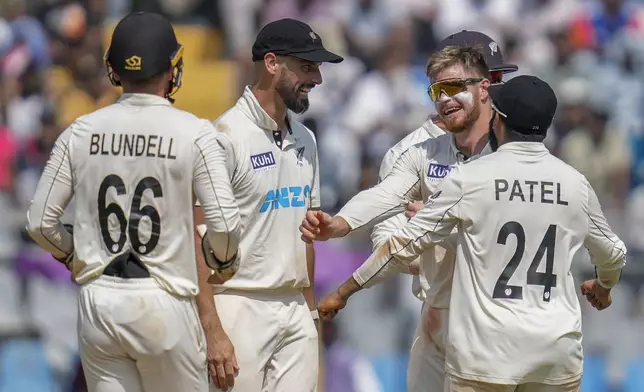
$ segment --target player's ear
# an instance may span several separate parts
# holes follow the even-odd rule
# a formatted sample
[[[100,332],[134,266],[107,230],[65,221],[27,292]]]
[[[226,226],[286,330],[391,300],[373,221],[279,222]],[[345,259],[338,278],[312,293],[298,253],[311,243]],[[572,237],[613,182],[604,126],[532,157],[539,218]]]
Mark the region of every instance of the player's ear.
[[[483,79],[479,84],[479,95],[482,102],[486,102],[489,98],[489,88],[491,84],[490,80],[486,79]]]
[[[267,53],[264,57],[264,65],[267,72],[271,75],[276,75],[279,71],[279,63],[280,63],[277,57],[274,53]]]

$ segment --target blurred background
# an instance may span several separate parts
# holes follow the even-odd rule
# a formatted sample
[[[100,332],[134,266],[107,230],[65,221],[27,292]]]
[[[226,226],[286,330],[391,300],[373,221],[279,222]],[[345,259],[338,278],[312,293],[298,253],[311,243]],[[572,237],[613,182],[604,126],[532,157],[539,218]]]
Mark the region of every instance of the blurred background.
[[[519,64],[519,70],[505,79],[524,73],[535,74],[549,82],[558,94],[560,108],[546,143],[552,152],[585,174],[597,192],[610,223],[629,247],[628,264],[621,283],[613,290],[613,306],[600,314],[584,306],[585,374],[583,392],[644,392],[644,256],[644,1],[587,0],[0,0],[0,392],[52,392],[85,391],[79,368],[76,339],[76,288],[64,267],[34,245],[23,233],[26,209],[56,136],[77,117],[114,102],[121,92],[110,85],[101,59],[116,21],[131,10],[161,12],[174,22],[179,40],[185,47],[184,85],[177,95],[177,106],[213,120],[235,102],[245,84],[251,81],[250,47],[259,28],[271,20],[289,16],[310,23],[329,49],[345,56],[344,63],[322,65],[324,83],[310,92],[311,109],[299,118],[315,132],[319,142],[323,207],[333,213],[357,192],[376,183],[379,164],[387,149],[422,124],[434,110],[426,92],[425,64],[436,43],[448,35],[466,29],[483,31],[498,41],[508,63]],[[411,295],[411,277],[402,276],[355,296],[332,325],[325,325],[326,367],[326,392],[404,392],[407,355],[420,313],[421,302]],[[359,232],[345,240],[317,244],[317,293],[322,296],[344,281],[369,254],[368,232]],[[593,275],[586,252],[580,252],[574,266],[578,282]]]

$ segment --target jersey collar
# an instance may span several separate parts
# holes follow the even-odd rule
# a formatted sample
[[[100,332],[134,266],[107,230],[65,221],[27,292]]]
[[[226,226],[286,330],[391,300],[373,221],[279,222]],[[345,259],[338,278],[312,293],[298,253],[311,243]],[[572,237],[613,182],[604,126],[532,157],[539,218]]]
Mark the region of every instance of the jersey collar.
[[[530,155],[534,154],[538,154],[549,153],[549,151],[543,143],[539,142],[510,142],[502,145],[498,147],[497,152],[504,151],[508,151],[526,154]]]
[[[433,136],[437,133],[432,130],[437,130],[443,133],[447,133],[446,132],[436,125],[434,123],[430,118],[429,120],[425,122],[422,126],[429,136]]]
[[[246,86],[242,95],[236,104],[240,110],[262,129],[272,131],[280,130],[277,124],[261,106],[252,92],[250,86]],[[286,122],[289,133],[292,133],[291,128],[288,124],[292,124],[292,121],[287,110],[287,115]]]
[[[127,93],[121,95],[117,101],[119,103],[127,104],[133,106],[154,106],[156,105],[171,106],[171,103],[165,98],[155,95],[151,94],[139,93]]]
[[[493,152],[491,147],[488,142],[483,149],[479,153],[467,158],[466,155],[461,152],[456,145],[454,136],[450,132],[450,144],[452,152],[456,158],[458,162],[463,162],[475,159],[482,156],[489,154]]]

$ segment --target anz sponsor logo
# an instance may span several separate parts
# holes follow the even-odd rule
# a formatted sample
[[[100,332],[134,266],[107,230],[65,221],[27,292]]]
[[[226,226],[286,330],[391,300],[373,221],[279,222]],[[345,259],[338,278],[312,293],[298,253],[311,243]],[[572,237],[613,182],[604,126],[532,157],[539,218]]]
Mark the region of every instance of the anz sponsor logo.
[[[298,186],[284,187],[280,189],[270,190],[266,195],[259,212],[264,213],[273,210],[288,208],[305,208],[307,205],[306,201],[310,194],[310,186],[306,185],[305,187]]]
[[[431,178],[443,178],[447,176],[451,170],[451,167],[447,165],[442,165],[440,164],[430,163],[427,175]]]
[[[250,156],[251,162],[254,170],[256,171],[263,170],[267,170],[276,166],[275,159],[273,153],[269,151],[264,153],[253,155]]]

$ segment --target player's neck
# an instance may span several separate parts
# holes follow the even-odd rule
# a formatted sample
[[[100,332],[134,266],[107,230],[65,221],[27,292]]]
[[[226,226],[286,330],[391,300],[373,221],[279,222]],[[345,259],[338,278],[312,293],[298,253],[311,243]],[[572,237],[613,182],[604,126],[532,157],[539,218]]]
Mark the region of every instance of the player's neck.
[[[470,157],[479,153],[484,149],[488,142],[489,121],[489,117],[484,116],[481,114],[476,122],[472,126],[472,127],[459,133],[453,134],[456,146],[459,150],[468,157]]]
[[[124,86],[123,91],[124,94],[142,94],[155,95],[164,98],[165,96],[165,90],[161,88],[154,86]]]
[[[280,96],[274,89],[267,87],[263,87],[260,83],[256,83],[250,88],[262,108],[277,124],[280,130],[285,129],[287,108]]]

